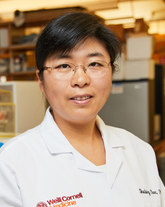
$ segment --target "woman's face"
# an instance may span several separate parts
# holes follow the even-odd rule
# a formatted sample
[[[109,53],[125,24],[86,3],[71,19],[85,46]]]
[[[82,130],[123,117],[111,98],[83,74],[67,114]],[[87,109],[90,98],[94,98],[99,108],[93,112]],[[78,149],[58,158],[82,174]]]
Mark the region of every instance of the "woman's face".
[[[46,95],[47,99],[51,106],[53,110],[53,116],[57,123],[66,121],[70,123],[80,124],[87,123],[95,119],[97,114],[104,105],[109,95],[111,87],[112,81],[112,70],[110,65],[107,71],[103,76],[99,76],[94,78],[89,76],[84,72],[83,67],[79,66],[73,75],[69,78],[62,78],[58,76],[55,69],[51,70],[44,70],[43,81],[39,80],[40,90]],[[85,65],[85,63],[92,61],[100,60],[105,62],[110,63],[110,58],[108,53],[103,44],[95,38],[88,38],[84,43],[75,48],[70,52],[67,55],[61,56],[57,54],[52,58],[48,58],[45,62],[44,66],[50,67],[56,63],[67,62],[73,63],[75,65]]]

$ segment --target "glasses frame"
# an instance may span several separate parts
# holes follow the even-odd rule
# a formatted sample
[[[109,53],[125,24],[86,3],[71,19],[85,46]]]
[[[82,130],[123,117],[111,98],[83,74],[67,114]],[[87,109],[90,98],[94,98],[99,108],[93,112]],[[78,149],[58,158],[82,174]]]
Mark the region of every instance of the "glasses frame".
[[[73,66],[72,72],[73,70],[73,76],[76,72],[78,67],[79,68],[82,68],[85,74],[86,73],[88,76],[88,73],[87,72],[91,70],[90,69],[86,67],[85,66],[89,64],[90,66],[90,63],[96,63],[94,62],[102,63],[106,64],[106,67],[103,69],[106,69],[107,72],[108,70],[111,66],[111,63],[108,63],[104,61],[100,60],[93,60],[95,61],[90,61],[84,64],[85,65],[78,64],[80,65],[76,65],[72,63],[68,62],[62,62],[56,63],[52,66],[45,66],[44,65],[43,70],[47,70],[51,69],[51,71],[56,70],[56,68],[53,68],[56,64],[57,66],[60,65],[68,64]],[[91,77],[90,74],[89,76]],[[58,71],[58,68],[57,69]]]

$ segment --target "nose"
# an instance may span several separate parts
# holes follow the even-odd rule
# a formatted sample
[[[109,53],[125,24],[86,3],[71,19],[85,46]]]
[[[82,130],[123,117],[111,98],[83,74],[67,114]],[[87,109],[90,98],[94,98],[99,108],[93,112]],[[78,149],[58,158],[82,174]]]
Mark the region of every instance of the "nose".
[[[86,70],[84,66],[80,65],[76,66],[73,72],[74,72],[73,77],[72,75],[71,83],[72,87],[79,86],[77,87],[81,87],[80,88],[90,84],[90,77],[86,74]]]
[[[81,69],[82,68],[86,74],[87,70],[85,67],[86,66],[81,65],[77,65],[77,67],[76,65],[73,71],[73,74],[75,74],[77,70],[77,69]]]

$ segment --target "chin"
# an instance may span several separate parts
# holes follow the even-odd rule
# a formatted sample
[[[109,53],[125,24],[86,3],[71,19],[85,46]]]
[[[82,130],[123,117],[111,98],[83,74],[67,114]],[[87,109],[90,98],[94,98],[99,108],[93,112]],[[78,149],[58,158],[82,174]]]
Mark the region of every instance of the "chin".
[[[96,119],[97,114],[88,115],[82,114],[78,116],[76,116],[71,118],[72,121],[70,122],[74,122],[78,124],[83,124],[89,122],[90,122]]]

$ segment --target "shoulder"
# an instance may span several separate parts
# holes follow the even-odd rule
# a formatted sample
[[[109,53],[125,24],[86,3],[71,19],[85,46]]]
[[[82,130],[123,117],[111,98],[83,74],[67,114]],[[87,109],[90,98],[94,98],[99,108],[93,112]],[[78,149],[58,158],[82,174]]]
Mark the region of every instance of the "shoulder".
[[[98,116],[97,115],[96,123],[101,132],[101,133],[105,138],[109,144],[112,148],[115,148],[123,146],[126,151],[132,150],[133,148],[134,152],[140,153],[138,152],[140,151],[145,154],[146,150],[150,152],[151,153],[153,153],[153,150],[150,144],[144,141],[132,133],[124,129],[111,126],[105,124],[102,119]]]
[[[0,148],[0,160],[6,159],[10,157],[18,156],[23,155],[28,152],[29,153],[31,151],[32,145],[35,146],[34,143],[38,142],[39,143],[41,139],[40,140],[40,136],[39,129],[40,125],[23,133],[13,138],[12,138]]]
[[[124,142],[126,143],[130,143],[131,142],[132,144],[137,143],[146,145],[147,143],[132,133],[124,129],[111,126],[106,125],[106,129],[110,132],[108,133],[113,133],[120,139]]]
[[[141,155],[146,157],[150,156],[155,157],[155,154],[153,149],[151,145],[148,143],[144,141],[130,132],[124,129],[119,128],[110,126],[106,126],[106,128],[110,136],[109,135],[108,139],[111,139],[112,136],[115,136],[115,138],[120,140],[124,147],[126,151],[127,151]]]

